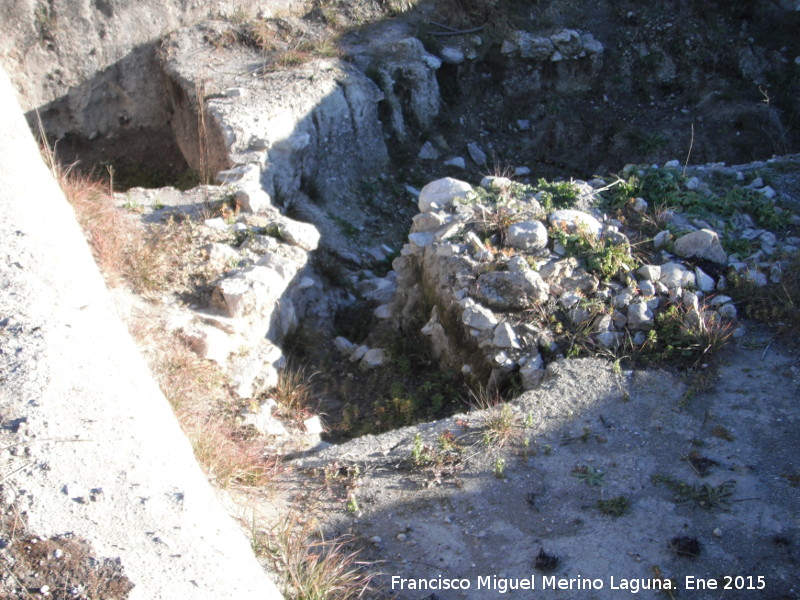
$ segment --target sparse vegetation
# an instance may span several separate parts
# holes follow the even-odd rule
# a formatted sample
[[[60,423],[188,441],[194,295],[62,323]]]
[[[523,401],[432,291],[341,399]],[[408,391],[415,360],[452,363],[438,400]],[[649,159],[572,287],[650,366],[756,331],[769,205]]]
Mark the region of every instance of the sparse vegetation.
[[[576,467],[571,471],[571,475],[591,487],[600,487],[603,485],[605,474],[601,471],[591,466],[581,465]]]
[[[626,272],[636,268],[640,265],[631,254],[630,246],[624,243],[620,244],[612,242],[609,238],[598,238],[583,229],[573,233],[554,229],[553,234],[554,238],[566,248],[568,255],[586,260],[586,269],[607,281],[618,275],[621,271]]]
[[[609,499],[599,499],[597,502],[597,506],[602,514],[615,517],[619,517],[626,513],[630,506],[630,502],[628,498],[624,496],[619,496]]]
[[[794,346],[800,338],[800,256],[796,255],[787,261],[779,283],[760,286],[747,277],[731,272],[728,279],[731,287],[731,295],[735,297],[738,305],[742,307],[746,316],[775,327],[781,339]]]
[[[254,531],[254,548],[259,548],[273,564],[283,579],[283,591],[286,597],[295,600],[353,600],[364,597],[371,588],[371,583],[376,574],[370,571],[371,564],[360,560],[360,552],[353,536],[342,536],[327,541],[311,520],[293,512],[270,529]]]
[[[17,599],[23,600],[46,597],[56,600],[71,600],[78,597],[84,600],[125,600],[134,586],[125,574],[123,565],[111,558],[98,557],[86,541],[68,535],[47,537],[39,536],[29,530],[25,518],[12,506],[4,506],[0,512],[0,598]]]
[[[715,486],[708,484],[692,485],[664,474],[656,473],[651,479],[655,485],[663,484],[673,492],[673,502],[682,503],[690,502],[707,510],[712,510],[716,509],[725,510],[729,509],[732,495],[736,485],[735,481],[728,481]]]
[[[642,349],[641,359],[651,363],[674,364],[697,367],[702,361],[707,361],[727,344],[733,333],[733,326],[731,322],[720,319],[715,312],[706,310],[701,306],[698,311],[690,311],[676,305],[670,305],[656,315],[654,328],[647,333],[647,340]]]

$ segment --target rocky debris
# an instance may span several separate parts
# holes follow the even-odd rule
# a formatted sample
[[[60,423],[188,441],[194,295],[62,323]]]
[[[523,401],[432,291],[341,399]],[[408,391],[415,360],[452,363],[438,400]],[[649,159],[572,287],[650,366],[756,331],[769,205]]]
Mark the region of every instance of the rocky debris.
[[[747,210],[756,207],[764,218],[766,195],[750,196],[723,220],[708,213],[701,219],[678,210],[670,214],[673,231],[665,230],[656,235],[647,253],[651,261],[642,265],[631,252],[629,236],[640,238],[638,232],[607,216],[609,198],[593,190],[607,184],[575,182],[560,188],[544,183],[527,186],[502,177],[485,177],[477,189],[452,178],[436,180],[424,186],[409,241],[393,264],[398,277],[393,319],[405,322],[423,305],[434,307],[423,329],[443,367],[457,369],[483,387],[517,372],[527,388],[539,381],[542,365],[561,352],[589,351],[593,348],[615,349],[627,343],[647,351],[648,344],[681,344],[675,336],[703,335],[716,326],[730,332],[738,311],[730,298],[717,293],[726,286],[726,272],[733,272],[760,285],[767,285],[770,277],[780,278],[781,259],[771,262],[768,258],[796,247],[794,238],[756,227]],[[756,246],[746,262],[726,251],[716,225],[730,237],[731,223],[737,224],[737,235]],[[628,206],[628,215],[648,215],[656,203],[643,196]],[[640,177],[675,177],[686,186],[676,168],[638,170]],[[698,167],[696,192],[711,197],[717,193]],[[784,210],[775,203],[776,215]]]
[[[303,188],[315,188],[327,202],[345,195],[364,171],[381,170],[388,159],[376,106],[383,96],[372,81],[351,65],[338,61],[321,59],[289,71],[258,73],[242,80],[237,75],[259,61],[258,51],[242,46],[221,51],[207,41],[214,36],[222,35],[233,26],[229,23],[210,22],[205,24],[180,30],[164,40],[161,53],[164,70],[172,82],[173,124],[183,152],[190,164],[198,169],[205,166],[197,148],[208,147],[208,165],[215,173],[233,165],[252,174],[246,178],[255,185],[243,186],[239,193],[243,203],[255,208],[269,204],[264,194],[284,205]],[[201,87],[205,95],[204,107],[205,131],[197,131],[197,91]],[[225,61],[226,69],[218,71],[213,79],[206,79],[207,63],[216,64]],[[240,91],[236,95],[224,92],[234,87]],[[199,144],[201,134],[209,138]]]
[[[502,44],[501,53],[508,55],[517,54],[522,58],[534,61],[547,61],[558,62],[562,60],[573,60],[586,57],[595,59],[604,53],[604,46],[589,33],[581,33],[573,29],[562,29],[548,36],[540,35],[525,31],[513,31]]]

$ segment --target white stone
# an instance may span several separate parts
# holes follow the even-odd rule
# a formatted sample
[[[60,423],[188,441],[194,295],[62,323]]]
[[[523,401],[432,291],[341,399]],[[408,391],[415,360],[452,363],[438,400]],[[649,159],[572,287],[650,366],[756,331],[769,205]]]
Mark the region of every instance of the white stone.
[[[649,308],[645,302],[637,302],[629,305],[627,315],[629,329],[640,330],[648,330],[652,328],[653,324],[653,313]]]
[[[218,217],[217,218],[207,219],[203,221],[204,225],[212,229],[223,231],[227,231],[229,228],[229,226],[222,218]]]
[[[203,324],[195,324],[183,329],[183,336],[192,351],[202,358],[214,361],[220,365],[225,365],[229,355],[236,350],[239,343],[238,337],[229,335],[216,327]]]
[[[373,312],[374,316],[379,319],[388,319],[392,317],[392,305],[387,303],[388,304],[382,304],[375,308]]]
[[[579,229],[583,229],[596,236],[600,235],[602,229],[602,225],[596,218],[589,214],[581,211],[569,209],[563,209],[552,212],[549,216],[549,221],[554,227],[563,228],[569,231],[573,232]]]
[[[465,199],[472,190],[472,185],[449,177],[436,180],[427,184],[419,193],[418,207],[421,213],[429,212],[432,210],[438,210],[450,207],[456,199]]]
[[[321,236],[319,232],[313,224],[301,222],[286,218],[284,218],[278,224],[283,240],[290,244],[301,248],[308,251],[312,251],[317,249]]]
[[[452,220],[453,216],[440,211],[430,211],[432,212],[419,213],[412,218],[412,232],[423,232],[437,230],[446,223]]]
[[[694,285],[694,274],[681,264],[670,262],[661,266],[661,274],[659,281],[669,289]]]
[[[236,202],[239,209],[246,212],[257,213],[265,210],[272,205],[271,198],[268,193],[259,187],[253,187],[249,186],[236,191],[235,196]]]
[[[645,280],[640,282],[638,286],[640,293],[644,296],[654,296],[656,292],[654,284],[651,281]]]
[[[697,311],[699,307],[699,300],[697,295],[693,292],[686,290],[683,294],[683,304],[686,309],[689,310]]]
[[[614,348],[620,345],[622,336],[623,335],[617,332],[606,331],[599,333],[596,337],[599,343],[603,346],[607,348]]]
[[[351,355],[350,360],[354,362],[361,360],[366,354],[370,349],[367,345],[361,345],[356,348]]]
[[[519,349],[520,347],[519,339],[512,326],[506,322],[502,322],[495,327],[493,339],[492,341],[493,345],[499,348],[512,348]]]
[[[450,166],[461,169],[465,169],[466,165],[465,158],[458,156],[445,160],[443,164],[446,166]]]
[[[442,61],[447,64],[451,64],[455,65],[463,63],[465,59],[464,53],[460,50],[456,48],[447,46],[441,49],[440,54]]]
[[[513,183],[512,180],[506,177],[496,176],[491,175],[483,177],[480,183],[480,186],[486,189],[498,191],[506,189]]]
[[[426,141],[421,148],[418,154],[418,158],[422,160],[434,160],[439,158],[439,153],[430,141]]]
[[[674,160],[667,161],[664,166],[666,168],[676,168],[680,167],[680,163],[678,160],[672,159]]]
[[[345,355],[349,355],[353,353],[356,347],[355,344],[350,341],[347,338],[339,336],[334,339],[334,346],[337,351]]]
[[[713,231],[706,228],[683,235],[674,242],[674,253],[685,258],[694,257],[705,259],[718,264],[725,264],[727,261],[727,256],[719,240],[718,235]]]
[[[482,331],[494,328],[498,323],[497,317],[488,309],[470,300],[466,300],[462,317],[462,323],[468,327]]]
[[[206,249],[209,261],[215,264],[226,265],[232,262],[237,262],[240,258],[239,252],[235,249],[227,244],[217,243],[211,243],[206,246]]]
[[[661,276],[661,267],[657,265],[644,265],[637,270],[636,273],[639,277],[649,281],[654,282],[659,280]]]
[[[316,435],[324,433],[324,427],[321,419],[319,415],[315,415],[303,421],[306,432],[307,433],[312,435]]]
[[[654,237],[653,242],[655,248],[660,248],[669,242],[672,238],[672,233],[668,230],[663,230]]]
[[[765,186],[757,191],[768,199],[772,199],[775,198],[776,194],[775,190],[771,187],[769,186]]]
[[[699,189],[702,183],[698,177],[692,177],[686,181],[686,185],[687,189],[693,191]]]
[[[635,199],[632,207],[634,211],[639,213],[643,213],[647,211],[648,205],[647,201],[644,198],[638,197]]]
[[[539,384],[544,376],[545,372],[542,358],[540,354],[536,354],[528,357],[524,364],[520,367],[519,372],[523,388],[529,390],[536,388]]]
[[[271,411],[266,404],[256,413],[248,413],[244,415],[244,425],[251,425],[263,435],[278,436],[286,435],[287,431],[284,425],[278,420],[272,416]]]
[[[699,267],[695,267],[694,271],[696,280],[696,285],[698,289],[706,293],[714,291],[716,283],[712,277],[707,274]]]
[[[467,143],[467,150],[470,157],[474,162],[480,166],[486,165],[487,160],[487,156],[486,154],[479,145],[473,142]]]
[[[431,231],[427,231],[423,232],[412,233],[408,235],[408,239],[412,246],[418,248],[423,248],[429,246],[433,244],[435,239],[435,233]]]
[[[364,355],[361,361],[369,367],[372,368],[382,365],[385,361],[385,354],[383,350],[378,348],[369,349]]]
[[[500,367],[505,370],[510,371],[516,366],[516,362],[511,358],[508,355],[505,351],[500,351],[495,354],[493,358],[494,362]]]
[[[515,223],[508,227],[506,239],[507,245],[513,248],[524,250],[538,251],[546,247],[548,242],[548,235],[547,230],[543,223],[536,221],[522,221],[524,222]]]

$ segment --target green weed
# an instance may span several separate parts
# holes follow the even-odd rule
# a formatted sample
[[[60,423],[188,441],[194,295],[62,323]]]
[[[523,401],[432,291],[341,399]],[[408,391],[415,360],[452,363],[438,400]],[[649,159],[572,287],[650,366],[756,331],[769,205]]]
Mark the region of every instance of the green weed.
[[[601,513],[607,515],[615,517],[621,516],[627,512],[630,506],[630,500],[624,496],[620,496],[605,500],[601,499],[597,501],[597,506]]]

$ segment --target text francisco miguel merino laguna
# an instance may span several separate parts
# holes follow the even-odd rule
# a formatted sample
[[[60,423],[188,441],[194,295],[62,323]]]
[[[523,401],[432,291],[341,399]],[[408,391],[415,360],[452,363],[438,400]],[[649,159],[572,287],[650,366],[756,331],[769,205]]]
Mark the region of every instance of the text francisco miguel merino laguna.
[[[526,578],[506,578],[495,575],[478,576],[476,581],[469,579],[448,578],[439,576],[432,578],[406,578],[392,575],[391,582],[391,590],[464,590],[473,589],[482,590],[492,590],[501,594],[516,590],[598,590],[602,589],[623,590],[635,594],[642,590],[671,590],[677,587],[674,581],[667,579],[651,578],[631,579],[610,577],[608,581],[598,578],[589,578],[580,576],[573,578],[567,578],[555,576],[539,576],[531,575]]]

